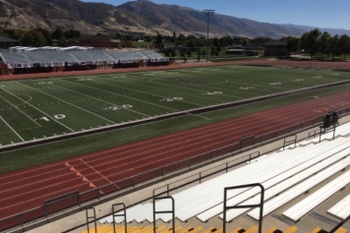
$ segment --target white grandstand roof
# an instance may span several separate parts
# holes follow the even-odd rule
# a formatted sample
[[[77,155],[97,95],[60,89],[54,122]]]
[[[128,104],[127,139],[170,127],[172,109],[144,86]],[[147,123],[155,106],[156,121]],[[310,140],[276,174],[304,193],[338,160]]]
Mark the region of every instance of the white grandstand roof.
[[[13,46],[15,47],[10,47],[9,50],[12,51],[22,51],[27,49],[31,47],[19,46]]]
[[[70,50],[88,50],[93,49],[93,47],[89,47],[75,46],[72,46],[68,47],[62,47],[59,49],[65,51]]]
[[[93,47],[72,46],[68,47],[66,47],[51,46],[35,47],[17,46],[15,46],[8,49],[11,51],[56,51],[60,50],[64,51],[71,50],[86,50],[93,49]]]

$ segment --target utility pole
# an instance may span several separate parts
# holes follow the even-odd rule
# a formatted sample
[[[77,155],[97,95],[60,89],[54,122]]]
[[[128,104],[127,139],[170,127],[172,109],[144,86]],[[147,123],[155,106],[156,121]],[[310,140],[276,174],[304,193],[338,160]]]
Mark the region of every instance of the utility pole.
[[[209,20],[210,16],[213,16],[215,12],[215,10],[211,9],[206,9],[202,11],[204,12],[203,13],[206,17],[207,15],[207,39],[206,58],[208,62],[209,56],[208,58],[209,54]]]

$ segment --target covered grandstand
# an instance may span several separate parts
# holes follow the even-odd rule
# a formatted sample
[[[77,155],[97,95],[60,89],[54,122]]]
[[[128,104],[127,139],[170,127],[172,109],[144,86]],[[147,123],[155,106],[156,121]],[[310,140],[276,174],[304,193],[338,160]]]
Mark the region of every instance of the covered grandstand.
[[[1,74],[16,74],[61,71],[86,70],[99,69],[107,69],[131,67],[169,65],[171,60],[154,51],[144,50],[106,50],[89,47],[71,46],[73,47],[52,47],[48,46],[35,48],[17,46],[9,49],[0,51],[0,58],[3,65]]]

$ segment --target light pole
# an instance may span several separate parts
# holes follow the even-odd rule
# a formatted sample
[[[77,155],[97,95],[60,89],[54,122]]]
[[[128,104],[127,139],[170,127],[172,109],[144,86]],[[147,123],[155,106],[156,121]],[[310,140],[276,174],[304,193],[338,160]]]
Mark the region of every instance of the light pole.
[[[209,49],[209,20],[210,16],[214,15],[215,11],[216,10],[210,9],[206,9],[202,11],[204,12],[203,13],[206,17],[207,15],[207,44],[206,48],[207,46],[206,57],[207,61],[208,61]]]

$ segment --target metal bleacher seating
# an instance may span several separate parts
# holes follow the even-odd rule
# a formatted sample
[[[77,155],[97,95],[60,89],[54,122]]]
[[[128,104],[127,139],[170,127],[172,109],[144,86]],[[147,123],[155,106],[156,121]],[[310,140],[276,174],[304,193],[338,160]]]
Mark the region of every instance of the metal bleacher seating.
[[[5,51],[1,51],[0,55],[2,60],[7,64],[9,68],[15,68],[20,64],[22,66],[31,62],[31,61],[26,58],[23,53],[17,52]]]
[[[183,222],[195,217],[204,223],[216,215],[222,218],[223,202],[223,191],[224,187],[232,186],[250,183],[261,183],[265,189],[264,217],[270,213],[323,182],[333,175],[347,168],[350,164],[350,142],[348,137],[350,124],[348,123],[337,128],[337,136],[334,140],[328,135],[324,135],[322,142],[308,140],[303,142],[299,142],[297,147],[285,150],[279,150],[260,157],[256,161],[252,162],[221,175],[181,191],[172,195],[175,201],[176,218]],[[295,210],[303,208],[299,207],[304,205],[307,212],[313,209],[324,200],[348,184],[350,180],[350,172],[343,174],[336,180],[321,188],[319,193],[325,193],[329,195],[317,195],[321,198],[310,197],[304,199],[305,203],[295,207]],[[153,206],[150,201],[130,207],[126,212],[128,222],[135,221],[139,223],[145,221],[153,222]],[[256,203],[260,192],[258,188],[248,188],[232,191],[228,197],[229,205]],[[227,211],[225,220],[229,221],[245,213],[253,219],[258,220],[259,216],[258,208],[254,209],[237,209]],[[340,217],[341,206],[349,206],[350,197],[346,197],[339,205],[329,210],[330,214]],[[157,202],[157,211],[169,209],[169,200],[161,200]],[[170,214],[158,214],[156,218],[168,223],[172,219]],[[113,217],[109,216],[99,220],[100,224],[113,222]],[[291,217],[288,211],[283,214],[296,221],[303,216],[306,212],[296,217]],[[121,223],[124,219],[116,218],[115,223]],[[310,207],[306,208],[306,203],[310,203]]]
[[[147,51],[140,51],[140,53],[141,53],[150,59],[162,59],[163,57],[159,54],[154,51],[150,51],[151,50]]]
[[[346,219],[349,215],[350,211],[350,194],[348,195],[340,201],[327,211],[330,214],[337,217],[338,218],[342,220]]]
[[[53,66],[63,66],[66,64],[92,64],[107,63],[112,64],[122,62],[145,60],[164,59],[164,57],[154,51],[132,50],[106,50],[93,48],[75,47],[69,48],[51,47],[45,46],[47,47],[35,48],[17,47],[12,49],[0,51],[0,57],[3,62],[7,64],[9,68],[30,68],[34,66],[34,64],[44,67]]]
[[[107,53],[116,60],[122,61],[123,60],[139,60],[143,59],[145,60],[149,59],[149,57],[144,55],[139,51],[133,50],[129,51],[125,50],[108,50]]]
[[[36,52],[31,52],[25,53],[31,62],[32,63],[38,63],[42,65],[40,66],[45,66],[45,64],[51,66],[64,66],[65,61],[66,62],[75,62],[76,60],[68,53],[64,51],[34,51]]]
[[[327,199],[332,195],[337,192],[344,187],[350,182],[350,171],[348,171],[343,174],[335,179],[316,191],[309,196],[287,210],[282,215],[288,218],[295,222],[299,220],[302,217],[313,209]],[[350,157],[348,157],[348,164],[350,164]],[[345,161],[340,161],[341,163],[345,163]],[[350,150],[346,153],[350,154]]]
[[[265,200],[268,200],[273,197],[283,192],[299,182],[305,179],[321,169],[326,167],[335,161],[339,160],[341,155],[336,156],[332,157],[332,155],[338,151],[338,149],[325,151],[324,153],[320,153],[320,155],[316,155],[318,148],[314,148],[311,150],[306,150],[300,155],[302,156],[309,151],[311,156],[314,155],[314,157],[308,160],[303,162],[279,175],[272,178],[266,182],[262,183],[266,190],[265,193]],[[258,198],[257,196],[251,197],[259,193],[257,189],[254,193],[252,189],[249,193],[245,193],[242,197],[238,196],[234,197],[235,204],[239,203],[245,200],[247,200],[241,204],[250,203],[256,203]],[[227,211],[227,220],[231,220],[243,213],[247,211],[247,209],[239,209],[235,210]],[[197,216],[200,220],[205,221],[214,216],[214,215],[218,210],[215,212],[211,209]],[[337,145],[342,146],[350,146],[350,143],[344,144],[345,140],[339,140]],[[326,149],[329,145],[328,143],[324,143],[323,147],[319,149]],[[318,161],[323,160],[322,163]]]
[[[309,176],[302,180],[298,184],[294,186],[290,186],[286,191],[275,197],[266,201],[264,207],[264,216],[268,214],[297,197],[298,196],[307,191],[331,176],[333,174],[345,168],[350,165],[350,156],[349,158],[350,150],[348,143],[346,150],[340,151],[330,154],[330,159],[326,161],[326,165],[323,161],[314,165],[316,165],[316,169],[306,170],[301,173],[296,175],[301,176]],[[249,216],[255,219],[259,219],[259,213],[257,208],[247,213]],[[336,159],[340,160],[335,163],[334,164],[334,160]],[[315,172],[319,172],[317,174],[313,175]],[[346,159],[342,159],[345,155]],[[295,177],[292,178],[294,181]]]
[[[80,50],[70,51],[68,52],[74,56],[72,57],[74,57],[81,62],[85,62],[95,64],[99,62],[107,62],[111,63],[112,61],[114,64],[115,59],[103,50],[93,49],[95,50],[89,50],[88,52],[83,50],[84,51]]]

